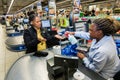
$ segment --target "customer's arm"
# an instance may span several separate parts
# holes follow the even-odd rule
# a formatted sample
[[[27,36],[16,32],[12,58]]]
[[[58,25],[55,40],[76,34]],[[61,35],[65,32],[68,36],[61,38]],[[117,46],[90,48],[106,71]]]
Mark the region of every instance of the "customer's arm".
[[[37,37],[32,34],[31,34],[29,30],[25,30],[24,32],[24,36],[23,36],[25,44],[27,47],[31,46],[35,46],[40,42],[37,38]]]
[[[60,40],[66,39],[65,38],[57,34],[55,35],[54,36],[54,37]]]
[[[45,33],[44,36],[47,40],[50,40],[53,39],[51,40],[55,39],[59,40],[64,39],[62,36],[58,35],[56,31],[49,31]]]

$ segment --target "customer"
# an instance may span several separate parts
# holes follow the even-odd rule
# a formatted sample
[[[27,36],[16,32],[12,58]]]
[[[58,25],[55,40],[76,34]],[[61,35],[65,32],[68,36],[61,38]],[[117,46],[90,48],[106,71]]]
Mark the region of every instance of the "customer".
[[[33,14],[29,16],[29,20],[31,28],[30,26],[30,28],[25,30],[24,33],[24,37],[23,35],[25,45],[27,49],[26,52],[27,53],[36,52],[34,51],[39,51],[43,50],[52,45],[58,45],[59,44],[58,40],[61,39],[62,39],[62,37],[56,34],[52,34],[54,35],[47,33],[42,33],[41,29],[39,28],[41,28],[41,24],[40,17],[39,17],[34,14]],[[52,44],[53,43],[55,44]]]
[[[85,54],[84,54],[80,52],[78,52],[77,56],[82,59],[86,67],[87,67],[95,71],[96,72],[100,73],[104,78],[108,79],[112,79],[115,74],[120,70],[120,61],[117,54],[116,44],[115,43],[112,35],[117,31],[120,29],[120,24],[116,20],[109,18],[101,18],[94,20],[90,27],[89,32],[90,33],[82,32],[83,31],[79,32],[66,32],[66,34],[72,34],[79,37],[89,40],[90,39],[92,39],[92,43],[90,48],[89,51],[85,57]]]

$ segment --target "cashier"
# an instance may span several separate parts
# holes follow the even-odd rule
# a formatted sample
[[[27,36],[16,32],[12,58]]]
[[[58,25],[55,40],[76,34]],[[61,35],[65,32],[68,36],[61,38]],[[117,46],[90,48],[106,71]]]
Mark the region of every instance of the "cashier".
[[[105,79],[109,79],[111,80],[116,73],[120,70],[120,62],[119,58],[117,54],[117,50],[116,45],[115,43],[112,35],[114,35],[119,29],[120,31],[120,23],[115,20],[111,18],[100,18],[95,20],[94,20],[89,29],[89,33],[80,31],[78,32],[68,32],[68,31],[64,34],[72,34],[78,37],[80,37],[88,40],[91,39],[92,39],[92,43],[90,48],[86,56],[83,53],[79,52],[78,52],[77,56],[82,59],[86,67],[88,67],[90,69],[94,70],[96,72],[100,73]]]

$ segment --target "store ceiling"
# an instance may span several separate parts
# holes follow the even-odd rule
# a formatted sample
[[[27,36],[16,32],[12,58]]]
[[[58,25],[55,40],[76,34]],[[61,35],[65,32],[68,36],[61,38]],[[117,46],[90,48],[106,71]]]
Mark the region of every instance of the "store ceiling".
[[[9,14],[12,14],[21,9],[25,7],[26,6],[27,6],[32,3],[38,0],[14,0],[13,4],[9,12]],[[8,13],[7,12],[9,7],[12,0],[0,0],[0,15]]]
[[[28,5],[36,1],[37,0],[14,0],[13,4],[9,12],[9,14],[11,14],[15,12]],[[6,14],[10,5],[10,4],[12,0],[0,0],[0,14],[3,15],[1,14]]]
[[[13,4],[8,14],[13,14],[17,11],[20,10],[25,7],[39,0],[14,0]],[[9,7],[12,0],[0,0],[0,15],[7,14],[8,10]],[[48,0],[41,0],[42,2],[42,4],[43,6],[48,4]],[[63,0],[56,0],[57,2],[61,1],[65,1]]]
[[[37,1],[39,0],[14,0],[14,2],[9,12],[9,14],[13,14],[17,11],[31,4],[32,3],[36,2]],[[6,14],[8,11],[8,9],[12,0],[0,0],[0,15]],[[73,0],[56,0],[57,3],[58,1],[58,3],[63,1],[67,1],[67,3],[62,3],[57,5],[57,9],[58,7],[63,8],[63,6],[66,7],[70,4],[72,3],[69,2]],[[48,0],[41,0],[43,1],[42,4],[44,6],[48,4]],[[71,6],[73,5],[69,5]],[[86,0],[83,0],[84,1]],[[88,1],[90,0],[87,0]],[[101,0],[99,0],[99,1],[100,1]],[[81,1],[82,1],[82,0],[81,0]]]
[[[25,7],[37,1],[41,1],[39,0],[14,0],[13,4],[8,14],[13,14],[17,11],[20,10]],[[0,0],[0,15],[7,14],[8,10],[9,7],[12,0]],[[42,2],[43,7],[44,6],[48,4],[48,0],[41,0]],[[58,1],[63,1],[61,0],[55,0]]]

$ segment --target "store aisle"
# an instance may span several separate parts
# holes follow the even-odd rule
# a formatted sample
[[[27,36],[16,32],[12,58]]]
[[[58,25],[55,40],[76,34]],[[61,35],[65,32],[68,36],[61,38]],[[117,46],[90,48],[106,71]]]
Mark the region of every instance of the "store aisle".
[[[24,51],[20,52],[14,52],[10,51],[6,48],[5,41],[7,39],[6,34],[5,26],[0,25],[0,80],[4,80],[6,74],[11,66],[19,57],[23,56],[25,52]]]

